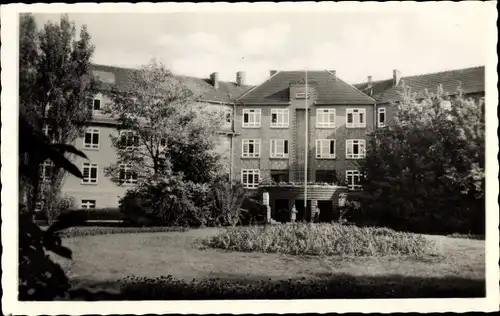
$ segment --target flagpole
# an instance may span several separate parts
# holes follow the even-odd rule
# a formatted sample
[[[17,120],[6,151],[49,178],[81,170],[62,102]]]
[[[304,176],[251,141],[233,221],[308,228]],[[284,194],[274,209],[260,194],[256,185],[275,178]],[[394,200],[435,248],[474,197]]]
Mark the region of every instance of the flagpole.
[[[305,124],[305,150],[304,179],[304,209],[306,213],[307,211],[307,188],[308,176],[307,172],[308,156],[308,122],[309,118],[308,111],[308,85],[307,70],[307,66],[305,69]]]

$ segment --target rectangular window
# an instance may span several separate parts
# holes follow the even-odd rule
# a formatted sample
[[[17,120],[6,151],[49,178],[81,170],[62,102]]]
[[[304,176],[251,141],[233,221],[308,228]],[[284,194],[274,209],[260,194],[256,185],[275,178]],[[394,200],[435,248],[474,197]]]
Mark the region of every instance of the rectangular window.
[[[346,109],[346,114],[347,118],[346,125],[347,128],[365,128],[366,126],[366,109],[360,108],[348,108],[350,109]]]
[[[133,184],[137,183],[137,173],[134,171],[132,169],[129,165],[121,165],[120,168],[119,179],[120,183],[125,184]]]
[[[120,131],[120,135],[121,141],[120,147],[121,147],[128,150],[139,147],[139,137],[132,131]]]
[[[335,112],[336,114],[335,109],[317,109],[316,112],[316,128],[335,128],[335,116],[336,118]]]
[[[386,108],[378,108],[377,113],[378,111],[377,115],[378,119],[377,120],[378,123],[378,127],[384,127],[386,124]]]
[[[258,187],[260,180],[260,170],[256,169],[243,169],[242,172],[241,177],[241,181],[244,187],[247,188],[253,189]]]
[[[259,109],[243,109],[243,120],[242,127],[245,128],[259,128],[261,125],[261,110]]]
[[[83,163],[83,175],[82,184],[97,184],[98,182],[98,166],[97,164],[87,163]]]
[[[289,182],[289,170],[271,170],[270,172],[272,180],[277,183],[284,182]]]
[[[243,139],[242,142],[242,157],[247,158],[256,158],[260,157],[260,139]]]
[[[365,140],[363,139],[350,139],[346,140],[346,158],[349,159],[360,159],[365,158]]]
[[[336,155],[335,154],[335,140],[331,139],[317,139],[316,142],[316,158],[321,159],[334,159]]]
[[[50,161],[46,160],[40,167],[40,181],[43,182],[49,182],[52,175],[53,169],[53,165]]]
[[[347,185],[349,189],[356,189],[361,188],[360,182],[361,176],[360,172],[357,170],[346,170],[346,179]]]
[[[81,208],[86,209],[92,209],[96,208],[96,200],[81,200]]]
[[[271,109],[271,128],[288,128],[289,124],[289,110],[287,109]]]
[[[337,179],[335,170],[316,170],[315,174],[316,176],[316,182],[329,183],[333,184],[337,182]]]
[[[99,129],[95,128],[88,128],[85,133],[84,140],[84,148],[91,149],[98,149],[99,147],[99,133],[100,133]]]
[[[95,98],[90,100],[89,99],[88,107],[90,110],[95,111],[100,111],[101,109],[101,100],[97,98]]]
[[[288,158],[289,155],[288,150],[288,140],[278,139],[272,139],[271,142],[271,153],[270,157],[273,158]]]

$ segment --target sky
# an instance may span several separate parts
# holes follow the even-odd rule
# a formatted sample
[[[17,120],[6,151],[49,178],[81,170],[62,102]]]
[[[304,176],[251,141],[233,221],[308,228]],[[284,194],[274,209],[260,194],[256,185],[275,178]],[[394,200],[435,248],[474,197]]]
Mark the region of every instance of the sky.
[[[205,78],[217,71],[221,80],[235,81],[237,71],[244,71],[246,84],[259,84],[268,78],[270,70],[298,70],[306,68],[312,70],[336,70],[338,76],[349,83],[365,82],[370,75],[375,80],[391,79],[394,68],[400,70],[404,76],[484,65],[487,63],[486,58],[488,29],[484,19],[486,7],[451,4],[444,10],[397,11],[393,10],[371,12],[360,11],[342,12],[198,12],[136,13],[68,13],[78,28],[86,25],[96,48],[93,58],[93,63],[129,67],[135,67],[148,63],[153,57],[167,64],[174,73]],[[36,13],[35,17],[40,28],[46,21],[59,21],[60,14]]]

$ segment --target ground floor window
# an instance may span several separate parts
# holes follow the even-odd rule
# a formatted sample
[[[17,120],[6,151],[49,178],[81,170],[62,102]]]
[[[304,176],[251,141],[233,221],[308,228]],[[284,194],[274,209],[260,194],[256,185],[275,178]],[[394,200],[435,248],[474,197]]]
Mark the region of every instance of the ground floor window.
[[[315,174],[316,176],[316,182],[327,183],[333,184],[337,182],[337,178],[335,170],[316,170]]]
[[[96,201],[94,200],[81,200],[81,208],[88,209],[94,209],[96,206]]]
[[[257,188],[259,184],[260,180],[260,170],[256,169],[243,169],[241,175],[241,179],[242,183],[245,188]]]
[[[289,182],[289,170],[271,170],[271,177],[273,181],[278,183],[281,182]]]
[[[360,171],[356,170],[346,170],[346,179],[347,185],[349,188],[350,189],[357,189],[361,188],[360,179],[361,181],[361,175]]]

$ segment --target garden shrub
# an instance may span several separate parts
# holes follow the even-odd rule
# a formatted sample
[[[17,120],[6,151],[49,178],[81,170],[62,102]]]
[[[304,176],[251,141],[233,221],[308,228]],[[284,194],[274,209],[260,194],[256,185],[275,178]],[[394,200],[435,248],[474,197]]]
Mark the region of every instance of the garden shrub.
[[[420,256],[434,254],[436,250],[433,242],[420,235],[399,232],[386,228],[366,227],[362,228],[352,225],[344,225],[336,223],[324,224],[289,223],[270,226],[256,226],[228,228],[214,236],[208,237],[202,241],[205,245],[215,248],[220,248],[233,251],[281,253],[296,255],[356,256],[382,256],[399,255]]]
[[[267,214],[267,209],[265,205],[261,201],[257,195],[253,196],[251,195],[246,198],[243,202],[242,207],[245,211],[243,214],[241,222],[242,225],[248,225],[261,224],[265,223]]]
[[[92,226],[88,227],[72,227],[62,231],[59,235],[64,238],[67,238],[83,236],[91,236],[113,234],[128,234],[143,233],[166,232],[181,232],[186,231],[186,227],[111,227]]]
[[[184,181],[182,175],[171,175],[169,176],[157,177],[142,183],[132,190],[127,191],[126,195],[120,200],[119,208],[127,222],[138,223],[142,222],[145,226],[151,225],[164,226],[202,226],[206,225],[206,205],[204,205],[208,190],[208,184],[197,184],[190,181]]]
[[[233,183],[223,180],[218,180],[213,183],[210,188],[206,200],[208,213],[207,214],[207,226],[235,226],[241,223],[247,210],[243,209],[242,206],[249,195],[248,191],[243,187],[241,183]]]
[[[302,278],[282,280],[226,280],[215,278],[187,281],[175,279],[171,276],[152,278],[129,277],[122,281],[120,300],[199,300],[256,299],[296,299],[371,298],[423,298],[468,297],[485,297],[485,280],[473,280],[457,278],[418,278],[395,276],[367,276],[357,277],[352,275],[341,274],[330,276],[323,276],[319,278]]]

